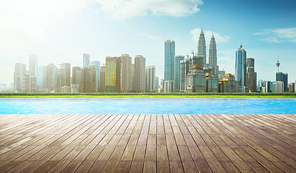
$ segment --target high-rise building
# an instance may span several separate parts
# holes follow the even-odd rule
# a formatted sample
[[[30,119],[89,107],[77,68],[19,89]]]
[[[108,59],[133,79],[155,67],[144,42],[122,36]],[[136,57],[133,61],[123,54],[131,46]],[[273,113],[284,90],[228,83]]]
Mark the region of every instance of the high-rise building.
[[[247,75],[246,86],[247,86],[249,91],[254,92],[256,92],[255,76],[254,68],[250,63],[249,66],[247,68]]]
[[[164,93],[172,93],[173,91],[173,80],[168,80],[164,81]]]
[[[72,67],[72,84],[77,84],[78,84],[79,92],[82,92],[82,73],[83,69],[80,67],[74,66],[76,67]],[[77,87],[76,85],[74,86]]]
[[[255,72],[255,81],[256,91],[258,91],[257,82],[257,72]]]
[[[26,66],[25,64],[17,63],[15,65],[14,80],[14,88],[15,92],[22,92],[23,88],[23,76],[26,75]]]
[[[164,80],[173,80],[174,78],[174,65],[175,49],[175,42],[170,40],[167,40],[165,43],[165,59],[164,76]]]
[[[82,73],[82,92],[87,93],[93,93],[98,91],[97,80],[98,77],[97,76],[98,67],[92,63],[85,68],[83,68]]]
[[[90,55],[86,53],[84,53],[83,56],[83,68],[87,67],[90,63]]]
[[[149,65],[151,66],[147,66],[146,69],[146,91],[149,92],[154,92],[155,90],[155,66],[153,65]]]
[[[213,75],[209,74],[211,73],[207,73],[205,74],[206,78],[206,92],[218,92],[218,82],[219,78],[217,76]]]
[[[61,91],[61,86],[62,88],[61,81],[61,70],[59,68],[55,68],[53,71],[53,89],[54,93],[60,93]]]
[[[289,84],[289,92],[295,92],[295,82],[294,84],[293,82]]]
[[[266,81],[265,87],[265,91],[266,93],[273,92],[273,83],[270,81]]]
[[[159,85],[159,77],[155,77],[155,89],[153,90],[158,91]]]
[[[202,29],[201,31],[198,43],[198,49],[197,47],[198,51],[198,55],[199,55],[203,57],[203,66],[202,64],[203,68],[206,64],[206,56],[207,58],[206,53],[206,42],[203,31]]]
[[[225,71],[226,70],[222,70],[220,71],[219,72],[218,76],[219,78],[220,79],[226,74]]]
[[[79,84],[81,83],[77,81],[79,80],[80,82],[81,75],[80,76],[76,76],[78,75],[76,74],[80,72],[81,74],[82,69],[83,68],[79,67],[75,66],[76,67],[72,67],[72,84]]]
[[[253,68],[254,67],[255,70],[255,65],[254,58],[247,58],[246,61],[246,66],[248,67],[250,64]]]
[[[131,70],[132,62],[132,58],[127,54],[123,54],[121,55],[122,67],[122,92],[131,92],[132,90],[132,75]]]
[[[101,65],[100,67],[100,61],[91,61],[91,64],[93,64],[97,66],[98,67],[97,76],[98,80],[97,81],[97,85],[99,88],[100,84],[100,69]]]
[[[216,42],[213,34],[212,36],[209,47],[209,65],[212,69],[212,75],[218,76],[217,61],[217,55]]]
[[[174,89],[173,88],[174,92],[180,92],[180,62],[182,59],[183,61],[185,57],[183,56],[175,56],[174,61],[174,83],[173,81]]]
[[[187,60],[181,60],[180,63],[180,91],[184,91],[182,92],[186,91],[186,77],[189,71],[189,61]]]
[[[133,62],[131,65],[131,78],[132,82],[131,80],[132,86],[132,91],[135,92],[135,65]]]
[[[29,75],[31,76],[35,76],[37,79],[38,73],[38,55],[36,54],[32,54],[30,55],[29,56]]]
[[[100,69],[100,79],[99,92],[104,92],[105,88],[105,78],[106,66],[101,66]]]
[[[266,81],[261,79],[258,81],[257,91],[263,92],[264,88],[263,90],[263,86],[265,89],[266,85]],[[265,92],[265,91],[264,90],[264,92]]]
[[[119,57],[106,57],[106,62],[105,79],[105,92],[121,92],[122,86],[122,67],[121,58]]]
[[[235,80],[238,81],[238,85],[241,87],[247,86],[246,85],[246,51],[242,48],[242,44],[239,49],[236,51],[235,68]]]
[[[190,67],[190,69],[187,75],[186,82],[186,91],[189,92],[206,92],[206,78],[203,67],[201,66],[203,62],[199,63],[201,64],[196,64]]]
[[[135,92],[145,92],[146,86],[146,59],[141,55],[136,55],[135,58],[135,82],[134,80],[135,88]]]
[[[70,87],[71,82],[70,81],[71,65],[68,63],[62,63],[64,64],[60,64],[60,69],[61,83],[61,87],[66,86]]]
[[[48,65],[46,71],[46,83],[45,92],[51,93],[50,92],[54,91],[54,71],[56,68],[56,66],[55,65],[51,63],[51,64]]]
[[[28,93],[32,93],[37,92],[37,83],[36,83],[37,81],[35,76],[30,76],[27,74],[28,75],[24,75],[23,78],[23,91],[21,92]]]
[[[187,73],[193,65],[197,64],[202,67],[203,67],[203,61],[204,57],[201,55],[194,55],[190,56],[187,60],[188,60],[188,64],[187,71],[188,69]]]
[[[39,66],[38,68],[37,83],[37,90],[40,91],[44,91],[44,90],[46,86],[46,66]]]
[[[283,93],[284,91],[284,82],[280,81],[275,81],[271,82],[273,83],[273,92],[279,93]]]
[[[282,88],[284,88],[284,92],[288,92],[288,73],[278,72],[276,74],[276,81],[282,81],[284,83],[284,87]]]

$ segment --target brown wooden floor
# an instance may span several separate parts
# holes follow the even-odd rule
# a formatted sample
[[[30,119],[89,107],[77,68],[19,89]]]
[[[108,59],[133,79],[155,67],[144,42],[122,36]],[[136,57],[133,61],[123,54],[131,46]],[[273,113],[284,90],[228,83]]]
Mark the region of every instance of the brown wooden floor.
[[[214,172],[290,172],[296,172],[296,115],[192,115],[167,114],[161,115],[104,115],[0,115],[0,172],[109,172]]]

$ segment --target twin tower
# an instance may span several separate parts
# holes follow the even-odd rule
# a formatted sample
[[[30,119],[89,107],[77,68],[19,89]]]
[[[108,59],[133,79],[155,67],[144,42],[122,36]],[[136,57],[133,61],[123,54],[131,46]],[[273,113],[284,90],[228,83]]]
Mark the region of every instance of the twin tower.
[[[216,42],[213,34],[212,36],[209,47],[209,62],[207,63],[206,43],[206,42],[203,30],[202,29],[199,38],[197,50],[198,50],[197,55],[203,57],[203,67],[206,68],[210,68],[211,70],[211,74],[217,76],[218,76],[219,70],[218,66],[217,65],[217,55]],[[174,80],[174,75],[175,77],[174,70],[174,65],[179,64],[179,62],[175,62],[175,42],[170,40],[165,41],[165,63],[164,76],[164,80]]]

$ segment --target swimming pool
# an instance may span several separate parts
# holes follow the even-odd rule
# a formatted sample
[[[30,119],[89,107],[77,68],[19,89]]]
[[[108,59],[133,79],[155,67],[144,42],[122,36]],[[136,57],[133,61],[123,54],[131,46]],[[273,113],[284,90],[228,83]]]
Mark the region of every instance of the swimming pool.
[[[25,99],[0,99],[0,114],[296,114],[296,99],[221,99],[178,99],[110,99],[66,99],[56,99],[58,98],[48,99],[29,98]]]

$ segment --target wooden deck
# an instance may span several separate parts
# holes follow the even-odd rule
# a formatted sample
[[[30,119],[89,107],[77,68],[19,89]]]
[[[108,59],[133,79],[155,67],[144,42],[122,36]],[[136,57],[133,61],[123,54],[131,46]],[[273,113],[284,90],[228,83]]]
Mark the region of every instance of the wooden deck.
[[[110,115],[106,114],[100,115],[32,115],[0,115],[0,172],[109,172],[220,172],[257,172],[261,173],[268,172],[296,172],[296,115],[203,115],[199,114],[185,115],[174,114],[154,115]]]

